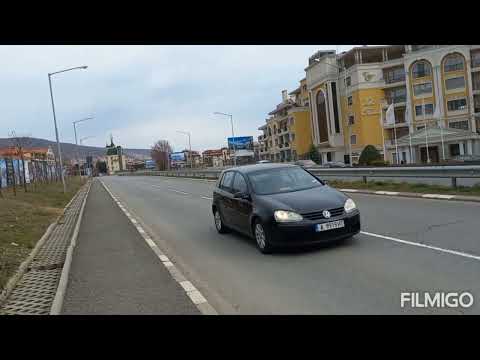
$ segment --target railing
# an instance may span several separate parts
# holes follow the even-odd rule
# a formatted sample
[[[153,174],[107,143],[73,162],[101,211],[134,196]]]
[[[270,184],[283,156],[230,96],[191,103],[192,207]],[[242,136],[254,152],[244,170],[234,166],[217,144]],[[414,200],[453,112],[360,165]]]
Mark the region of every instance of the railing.
[[[324,168],[316,167],[306,169],[315,175],[321,176],[362,178],[365,183],[370,179],[381,178],[408,178],[431,179],[450,179],[452,187],[457,187],[457,178],[473,178],[480,179],[480,165],[449,165],[445,166],[385,167],[340,168]],[[225,167],[221,169],[214,169],[192,170],[188,169],[173,171],[142,171],[117,173],[121,176],[136,175],[171,176],[176,177],[188,177],[208,179],[217,179],[222,170],[229,167]]]

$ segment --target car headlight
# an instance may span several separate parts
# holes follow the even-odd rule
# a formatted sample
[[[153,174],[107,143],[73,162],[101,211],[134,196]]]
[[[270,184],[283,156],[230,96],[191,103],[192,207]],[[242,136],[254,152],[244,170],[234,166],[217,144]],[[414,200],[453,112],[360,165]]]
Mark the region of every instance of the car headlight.
[[[303,217],[299,214],[294,212],[282,210],[276,210],[274,213],[275,220],[278,222],[294,222],[303,220]]]
[[[351,198],[347,199],[344,205],[344,208],[347,213],[349,213],[357,208],[355,203]]]

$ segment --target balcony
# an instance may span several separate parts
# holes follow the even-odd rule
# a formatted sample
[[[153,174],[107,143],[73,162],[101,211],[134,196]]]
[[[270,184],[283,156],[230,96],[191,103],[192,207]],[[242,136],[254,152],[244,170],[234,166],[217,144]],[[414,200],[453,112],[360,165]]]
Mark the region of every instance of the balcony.
[[[406,103],[406,94],[405,96],[389,97],[387,95],[386,100],[388,105],[392,104],[393,102],[394,106],[399,106],[401,105],[404,106]]]

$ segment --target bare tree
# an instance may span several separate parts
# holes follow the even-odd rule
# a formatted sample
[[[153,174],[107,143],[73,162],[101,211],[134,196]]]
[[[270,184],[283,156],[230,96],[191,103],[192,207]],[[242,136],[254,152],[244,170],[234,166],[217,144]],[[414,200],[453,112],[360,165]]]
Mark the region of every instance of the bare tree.
[[[31,139],[27,136],[22,136],[18,137],[15,132],[14,130],[8,135],[10,136],[10,140],[14,149],[16,155],[19,156],[22,162],[23,168],[23,184],[25,192],[27,192],[26,171],[26,166],[27,166],[24,159],[24,153],[25,149],[29,146],[31,146]]]
[[[169,160],[169,155],[172,151],[172,148],[167,140],[158,140],[151,148],[151,156],[157,165],[159,170],[165,170],[168,168]]]

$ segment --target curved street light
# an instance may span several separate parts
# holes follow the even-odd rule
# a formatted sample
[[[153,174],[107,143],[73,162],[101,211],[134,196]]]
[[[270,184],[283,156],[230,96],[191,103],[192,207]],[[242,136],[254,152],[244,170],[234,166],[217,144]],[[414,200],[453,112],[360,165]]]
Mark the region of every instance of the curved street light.
[[[233,115],[225,113],[219,112],[214,112],[214,114],[218,115],[222,115],[230,117],[232,133],[232,137],[234,156],[234,166],[236,166],[236,155],[235,140],[233,124]]]
[[[59,140],[58,130],[56,118],[54,102],[52,86],[51,77],[56,74],[79,69],[87,69],[89,66],[82,66],[78,67],[74,67],[50,73],[48,73],[49,84],[51,99],[52,107],[54,122],[56,138],[58,155],[59,159],[59,166],[61,178],[63,186],[63,192],[66,193],[66,185],[63,170],[62,156],[61,152],[61,148]]]

